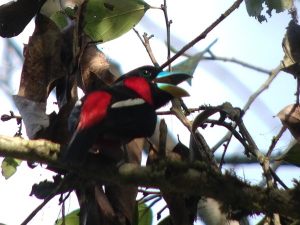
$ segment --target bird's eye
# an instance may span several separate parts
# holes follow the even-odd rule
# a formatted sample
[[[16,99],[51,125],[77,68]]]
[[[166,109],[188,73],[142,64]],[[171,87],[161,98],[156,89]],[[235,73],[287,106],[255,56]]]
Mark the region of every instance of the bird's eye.
[[[151,77],[151,75],[150,71],[146,70],[143,71],[143,76],[147,78]]]

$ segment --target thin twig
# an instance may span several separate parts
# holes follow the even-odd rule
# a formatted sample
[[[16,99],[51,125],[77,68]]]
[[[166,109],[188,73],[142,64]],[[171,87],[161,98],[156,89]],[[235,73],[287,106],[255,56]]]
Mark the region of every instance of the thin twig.
[[[159,65],[154,55],[151,47],[150,44],[149,40],[154,36],[152,35],[148,36],[145,32],[143,35],[143,37],[140,35],[138,31],[134,28],[133,29],[134,31],[137,35],[140,40],[144,46],[150,58],[150,59],[155,67],[159,67]]]
[[[225,158],[225,155],[229,146],[231,139],[232,141],[233,132],[230,132],[230,135],[227,140],[227,141],[228,142],[223,144],[224,148],[223,152],[222,153],[221,159],[219,165],[219,169],[221,170],[223,165],[225,161],[224,162]],[[234,129],[235,131],[235,128]]]
[[[211,153],[211,151],[206,141],[202,135],[198,132],[197,131],[193,131],[193,125],[189,119],[185,116],[180,107],[180,105],[179,107],[173,99],[171,110],[177,118],[190,132],[192,137],[197,145],[198,149],[198,153],[200,154],[202,159],[207,159],[207,161],[209,161],[213,163],[215,163],[215,161]]]
[[[297,78],[297,89],[295,94],[296,96],[296,104],[299,105],[299,101],[300,89],[300,80],[297,76],[296,80]]]
[[[287,185],[283,182],[273,170],[272,168],[269,168],[270,172],[274,179],[276,181],[285,189],[287,190],[288,189]]]
[[[149,209],[153,207],[154,205],[162,199],[162,196],[158,196],[158,198],[154,200],[150,203],[148,207],[149,207]]]
[[[271,71],[269,70],[264,69],[250,64],[234,58],[230,58],[217,56],[213,55],[214,56],[203,56],[203,60],[216,60],[221,61],[234,63],[242,66],[256,71],[259,72],[267,74],[271,74]]]
[[[68,182],[69,182],[68,176],[64,178],[63,179],[57,186],[44,200],[36,209],[32,211],[30,215],[21,223],[21,225],[25,225],[29,223],[42,208],[60,191],[63,186],[64,185]]]
[[[246,140],[250,143],[248,144],[252,147],[251,149],[253,150],[252,153],[257,159],[260,163],[262,167],[264,174],[266,178],[266,181],[268,188],[273,189],[274,187],[274,183],[272,182],[272,178],[279,183],[285,188],[287,188],[287,187],[280,179],[277,175],[272,169],[270,165],[270,162],[268,157],[264,156],[264,154],[260,152],[257,146],[252,138],[250,134],[247,130],[243,123],[241,123],[241,124],[239,127],[241,131],[246,137]]]
[[[62,225],[66,225],[65,212],[65,201],[62,201]],[[63,199],[63,194],[61,194],[61,199]]]
[[[160,220],[162,212],[168,208],[168,205],[165,205],[161,210],[157,212],[157,220]]]
[[[153,195],[144,196],[140,199],[137,201],[140,203],[145,203],[154,199],[161,197],[161,195],[159,194],[151,194]]]
[[[174,115],[174,112],[169,110],[165,111],[159,111],[155,113],[158,115]],[[199,108],[188,108],[187,111],[189,114],[196,112],[200,112],[198,111],[202,110],[201,107],[197,107]]]
[[[172,21],[168,19],[167,5],[167,1],[165,0],[164,0],[164,4],[161,5],[161,8],[164,14],[165,21],[166,25],[167,41],[167,60],[169,60],[171,55],[171,49],[170,45],[171,47],[170,38],[170,26],[172,22]],[[168,66],[168,69],[170,72],[171,68],[171,62]]]
[[[238,8],[243,1],[244,0],[238,0],[234,2],[232,6],[225,11],[221,16],[208,27],[198,36],[186,45],[173,56],[168,60],[164,63],[162,64],[160,68],[162,69],[169,65],[179,57],[186,51],[189,49],[201,40],[205,38],[209,32],[210,32],[219,24],[226,18],[235,10]]]
[[[286,126],[282,126],[282,127],[279,132],[275,137],[273,137],[271,144],[266,155],[268,157],[270,157],[272,152],[274,149],[277,143],[283,134],[286,130],[287,128]]]
[[[246,112],[250,107],[250,106],[261,93],[266,90],[279,73],[281,70],[282,66],[280,65],[275,68],[275,69],[271,71],[271,74],[265,82],[259,87],[257,91],[252,94],[249,98],[243,109]]]
[[[211,47],[218,41],[217,37],[216,39],[211,42],[213,43],[211,43],[204,49],[199,53],[197,53],[197,55],[201,53],[201,55],[203,58],[205,53],[211,53],[209,54],[213,55],[210,49],[211,49]],[[190,54],[189,54],[185,52],[186,53],[184,53],[181,55],[189,58],[195,56]],[[178,51],[178,50],[171,46],[171,50],[172,52],[177,53]]]
[[[271,71],[271,74],[267,79],[249,98],[247,102],[243,108],[244,112],[246,113],[246,112],[250,107],[252,104],[261,93],[266,90],[279,73],[281,70],[281,64]],[[227,132],[223,138],[213,146],[212,151],[214,152],[228,140],[231,136],[231,131]]]

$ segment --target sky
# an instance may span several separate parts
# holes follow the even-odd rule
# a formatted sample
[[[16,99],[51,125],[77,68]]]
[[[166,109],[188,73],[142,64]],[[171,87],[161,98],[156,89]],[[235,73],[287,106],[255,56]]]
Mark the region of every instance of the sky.
[[[187,53],[194,54],[204,49],[217,38],[217,41],[210,50],[217,56],[235,58],[265,69],[272,70],[278,66],[283,57],[281,42],[290,18],[286,12],[278,14],[273,13],[272,17],[268,18],[268,22],[260,23],[252,17],[248,17],[244,3],[239,8],[219,25],[203,40],[190,49]],[[217,105],[227,101],[231,102],[235,107],[243,107],[251,94],[267,79],[267,75],[259,72],[253,71],[236,64],[212,61],[202,61],[195,72],[191,87],[186,83],[182,86],[190,92],[191,97],[184,100],[189,107],[197,107],[204,104]],[[294,102],[296,86],[294,78],[290,75],[285,73],[280,73],[267,91],[263,93],[251,107],[244,119],[246,125],[261,150],[267,150],[273,136],[277,134],[282,125],[276,115],[283,107]],[[169,17],[172,21],[171,30],[171,45],[179,49],[198,35],[216,19],[231,5],[234,1],[211,0],[201,4],[198,0],[183,1],[173,0],[168,2],[168,11]],[[33,170],[28,168],[24,162],[15,175],[8,180],[0,176],[0,222],[11,225],[18,224],[23,221],[41,201],[29,196],[32,184],[47,179],[51,179],[52,174],[46,173],[42,166]],[[124,72],[151,62],[144,48],[134,32],[131,31],[117,39],[98,46],[110,59],[119,63]],[[165,32],[163,13],[159,10],[150,9],[136,28],[142,35],[144,32],[155,35],[151,40],[151,46],[157,59],[160,64],[166,61]],[[57,207],[58,198],[51,201],[34,219],[30,224],[52,224],[59,217],[60,207]],[[256,166],[248,166],[242,165],[235,168],[238,175],[248,180],[252,183],[259,183],[262,177],[260,168]],[[176,118],[167,116],[168,126],[175,136],[179,135],[180,140],[187,145],[189,136],[185,128],[179,124]],[[292,167],[279,169],[278,176],[290,186],[292,178],[299,178],[299,169]],[[225,134],[223,129],[205,129],[202,133],[211,146]],[[10,93],[17,94],[22,62],[13,62],[14,73],[10,80],[13,87]],[[1,97],[0,115],[16,109],[8,96],[0,89]],[[34,26],[32,22],[21,35],[12,39],[22,48],[33,31]],[[15,122],[11,121],[6,123],[0,122],[0,134],[12,136],[17,128]],[[287,147],[291,139],[290,132],[286,132],[276,147],[275,153],[282,151]],[[230,154],[242,154],[243,150],[235,140],[230,147]],[[71,196],[71,200],[67,202],[67,211],[77,207],[75,196]],[[9,53],[4,52],[4,41],[0,39],[0,62],[4,62],[4,55]],[[162,1],[154,0],[146,2],[153,6],[160,6]],[[53,111],[53,99],[49,99],[50,105],[48,112]],[[0,78],[6,77],[0,63]],[[175,63],[179,62],[185,58],[181,57]],[[192,120],[196,114],[191,116]]]

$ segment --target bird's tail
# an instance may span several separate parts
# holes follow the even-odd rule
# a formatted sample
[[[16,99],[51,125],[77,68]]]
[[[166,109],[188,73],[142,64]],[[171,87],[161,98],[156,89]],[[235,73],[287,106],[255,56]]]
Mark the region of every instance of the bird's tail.
[[[65,150],[63,150],[61,157],[61,161],[65,163],[78,164],[78,165],[83,164],[87,157],[90,148],[92,147],[93,143],[93,136],[91,136],[90,132],[84,131],[78,131],[76,130],[70,140],[69,144]]]

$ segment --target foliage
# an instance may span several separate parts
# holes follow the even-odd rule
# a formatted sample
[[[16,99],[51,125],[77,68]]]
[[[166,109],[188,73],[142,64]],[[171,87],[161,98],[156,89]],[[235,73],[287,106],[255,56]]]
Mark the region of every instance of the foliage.
[[[235,108],[229,102],[216,106],[201,106],[195,109],[189,109],[181,98],[174,100],[169,114],[174,115],[190,132],[190,146],[185,146],[179,142],[170,147],[166,126],[162,121],[156,132],[157,139],[149,139],[150,147],[146,166],[141,166],[141,153],[147,144],[145,140],[134,139],[123,148],[108,155],[113,159],[96,161],[92,157],[84,169],[62,163],[59,159],[59,152],[68,144],[70,137],[67,121],[78,96],[78,87],[85,93],[113,85],[117,77],[111,70],[111,65],[96,45],[120,37],[133,28],[143,17],[147,11],[156,8],[141,0],[103,0],[69,1],[75,5],[57,9],[47,16],[39,13],[45,1],[18,0],[0,6],[0,36],[5,37],[17,36],[35,15],[35,30],[24,50],[24,60],[19,91],[14,100],[24,122],[28,137],[37,141],[30,141],[0,137],[0,155],[7,156],[2,163],[2,175],[7,179],[15,173],[20,162],[18,158],[48,164],[47,168],[57,174],[53,182],[45,181],[33,185],[31,194],[47,202],[54,195],[68,196],[69,192],[75,190],[78,198],[80,208],[57,220],[56,224],[74,225],[86,220],[90,224],[122,224],[147,225],[152,224],[153,216],[152,206],[161,198],[165,199],[170,214],[158,224],[192,224],[201,210],[207,210],[213,207],[207,202],[214,202],[216,212],[213,219],[216,224],[227,224],[228,220],[241,220],[254,214],[264,213],[267,221],[279,216],[295,223],[300,217],[296,210],[299,205],[299,183],[295,182],[295,186],[287,190],[277,189],[278,183],[285,187],[268,163],[282,161],[300,166],[299,143],[295,143],[283,154],[273,160],[272,152],[280,136],[274,138],[267,154],[261,153],[244,123],[244,115],[252,102],[270,83],[280,71],[288,72],[297,79],[299,96],[299,47],[300,30],[295,18],[291,20],[283,40],[284,58],[279,67],[271,71],[266,84],[249,100],[244,109]],[[251,185],[229,172],[222,172],[223,157],[218,163],[212,150],[198,130],[207,128],[208,123],[213,129],[218,126],[228,129],[229,133],[215,150],[224,145],[224,156],[233,136],[243,147],[247,163],[251,157],[262,166],[267,184],[267,188]],[[171,68],[176,71],[183,71],[192,75],[201,61],[205,59],[218,59],[210,50],[215,41],[203,51],[192,55],[183,55],[183,49],[188,49],[203,38],[240,6],[243,0],[238,0],[193,41],[178,51],[173,49],[174,55],[166,61],[160,69],[168,66],[181,55],[187,57],[179,63],[172,64]],[[271,17],[273,9],[276,13],[293,9],[293,0],[245,0],[247,12],[260,22],[267,21],[264,11]],[[282,122],[290,131],[298,142],[300,121],[299,98],[298,96],[295,104],[288,105],[278,115]],[[54,89],[58,107],[58,113],[46,114],[47,99]],[[141,39],[153,63],[159,66],[153,54],[149,40],[152,36],[144,35]],[[155,191],[144,191],[144,202],[135,203],[139,185],[143,187],[153,187]],[[171,22],[168,18],[166,0],[159,9],[163,12],[169,36]],[[15,117],[21,124],[21,120],[12,114],[1,116],[3,122]],[[258,69],[253,66],[232,60],[253,69]],[[203,220],[208,224],[211,219],[203,216]],[[188,116],[196,111],[193,121]],[[105,155],[105,149],[101,149],[100,153]],[[169,41],[166,47],[171,52]],[[227,194],[222,193],[221,187]]]
[[[135,219],[133,223],[133,225],[151,225],[152,223],[153,213],[151,208],[144,203],[138,203],[136,208]]]
[[[264,3],[265,4],[267,9],[267,13],[271,18],[272,12],[272,10],[275,10],[277,14],[285,10],[291,9],[293,5],[293,0],[249,0],[245,0],[247,11],[249,15],[249,16],[253,16],[260,22],[267,21],[267,20],[264,14],[263,16]]]
[[[70,213],[64,217],[64,219],[62,218],[58,219],[55,224],[56,225],[64,225],[62,224],[69,225],[77,225],[81,224],[79,222],[79,209],[77,210],[75,210]]]
[[[14,158],[6,157],[2,162],[1,168],[2,170],[2,174],[5,178],[6,179],[10,178],[17,170],[17,168],[20,164],[21,162],[22,161]]]
[[[108,1],[91,0],[87,2],[86,9],[86,14],[84,14],[84,30],[89,37],[94,41],[101,42],[105,42],[114,39],[128,31],[133,28],[135,24],[137,24],[144,14],[149,8],[148,4],[144,2],[139,0],[123,1],[116,1],[118,0]]]
[[[283,155],[278,158],[277,160],[282,160],[288,163],[295,165],[299,167],[300,165],[300,144],[298,142],[292,143],[291,144],[290,149],[289,147],[285,155]]]

